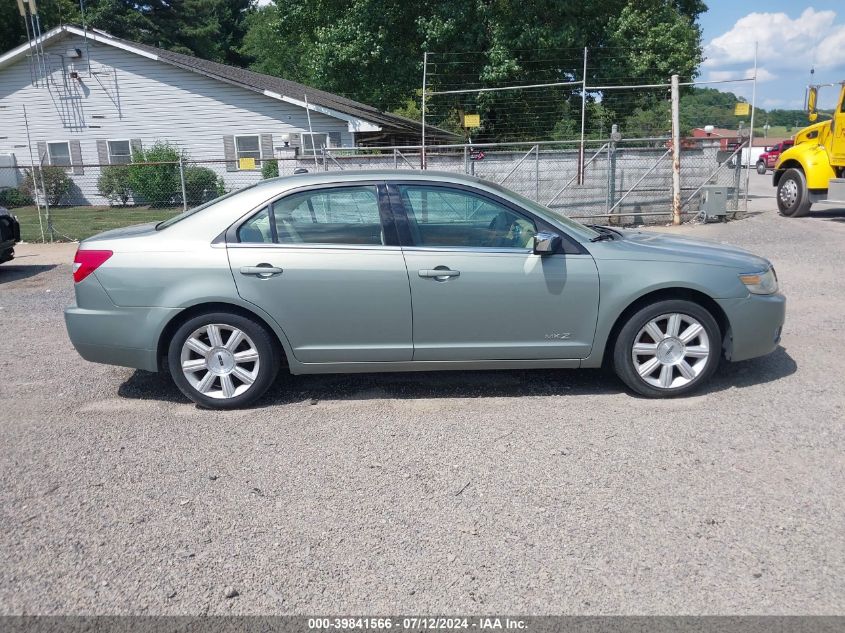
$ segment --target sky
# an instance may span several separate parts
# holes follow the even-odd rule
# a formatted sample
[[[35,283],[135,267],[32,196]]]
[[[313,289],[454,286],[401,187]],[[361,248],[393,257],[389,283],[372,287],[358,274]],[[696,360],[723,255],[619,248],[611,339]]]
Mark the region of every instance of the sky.
[[[831,83],[845,80],[845,0],[706,0],[709,10],[699,18],[703,33],[705,61],[701,68],[700,80],[721,80],[753,76],[755,41],[758,45],[757,106],[767,109],[802,109],[806,87],[810,80],[810,69],[815,68],[813,83]],[[752,82],[711,86],[752,99]],[[838,93],[833,87],[822,91],[822,107],[831,107]]]

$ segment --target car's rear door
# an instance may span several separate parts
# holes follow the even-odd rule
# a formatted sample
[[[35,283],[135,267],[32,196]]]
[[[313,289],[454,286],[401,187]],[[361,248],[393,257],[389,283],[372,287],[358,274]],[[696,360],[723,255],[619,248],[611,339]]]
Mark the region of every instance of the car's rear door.
[[[533,235],[539,229],[549,228],[526,212],[487,192],[461,185],[414,181],[390,183],[391,199],[399,224],[412,292],[414,360],[454,361],[459,360],[574,359],[587,357],[591,351],[598,312],[599,282],[595,261],[583,249],[569,248],[557,254],[542,256],[533,254]]]
[[[411,305],[408,277],[383,185],[375,182],[313,187],[289,193],[276,200],[231,231],[227,241],[230,263],[240,296],[264,309],[278,321],[290,341],[296,359],[303,363],[405,361],[412,358]]]

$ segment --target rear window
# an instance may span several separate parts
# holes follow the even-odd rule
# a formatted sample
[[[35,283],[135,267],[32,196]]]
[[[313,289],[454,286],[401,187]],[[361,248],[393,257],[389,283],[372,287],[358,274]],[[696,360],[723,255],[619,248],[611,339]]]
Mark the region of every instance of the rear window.
[[[240,189],[234,190],[194,208],[185,211],[173,217],[156,224],[156,230],[163,230],[203,210],[242,192],[246,191],[256,186],[257,183]]]

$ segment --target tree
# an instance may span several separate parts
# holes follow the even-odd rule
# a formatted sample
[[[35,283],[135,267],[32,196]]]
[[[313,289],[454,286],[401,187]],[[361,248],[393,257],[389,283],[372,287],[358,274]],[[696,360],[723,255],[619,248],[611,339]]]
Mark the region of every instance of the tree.
[[[128,168],[121,166],[109,166],[103,168],[97,182],[98,192],[112,203],[125,207],[132,196],[132,192],[130,174]]]
[[[582,76],[582,47],[590,46],[590,82],[612,79],[642,83],[667,82],[673,71],[692,78],[701,60],[701,32],[696,19],[707,8],[699,0],[607,0],[598,3],[579,0],[547,0],[535,3],[493,2],[486,0],[358,0],[349,4],[323,0],[277,0],[250,16],[242,53],[254,58],[253,69],[282,76],[390,110],[408,111],[408,99],[418,102],[417,92],[421,85],[423,51],[431,51],[429,89],[559,82]],[[493,92],[440,98],[428,104],[427,121],[449,129],[460,128],[460,116],[466,112],[482,114],[482,127],[473,131],[473,140],[516,140],[545,137],[571,127],[561,122],[573,112],[580,120],[580,93],[576,85],[547,90],[540,99],[531,91]],[[607,94],[590,96],[597,106],[590,109],[589,131],[608,129],[608,123],[644,105],[645,101],[630,102]]]
[[[147,149],[137,151],[133,153],[133,163],[127,167],[129,174],[129,183],[134,194],[152,207],[164,207],[171,206],[177,197],[181,196],[181,182],[179,170],[179,161],[184,159],[179,149],[165,142],[157,141],[153,146]]]

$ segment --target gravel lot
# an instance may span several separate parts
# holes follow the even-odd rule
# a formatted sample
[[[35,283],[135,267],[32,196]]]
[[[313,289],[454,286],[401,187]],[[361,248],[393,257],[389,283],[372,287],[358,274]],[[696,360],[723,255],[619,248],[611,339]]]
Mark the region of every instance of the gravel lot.
[[[753,175],[755,196],[748,218],[726,224],[665,228],[743,246],[773,259],[789,302],[782,348],[766,358],[723,366],[707,391],[695,397],[666,401],[643,400],[625,392],[615,378],[597,371],[522,371],[282,378],[258,409],[223,413],[198,410],[158,375],[86,363],[76,355],[65,334],[61,309],[73,299],[70,264],[75,245],[21,246],[17,261],[0,266],[0,323],[4,335],[0,365],[0,614],[232,613],[795,614],[840,614],[845,600],[845,455],[843,370],[845,294],[845,210],[833,210],[795,221],[777,217],[767,179]]]

